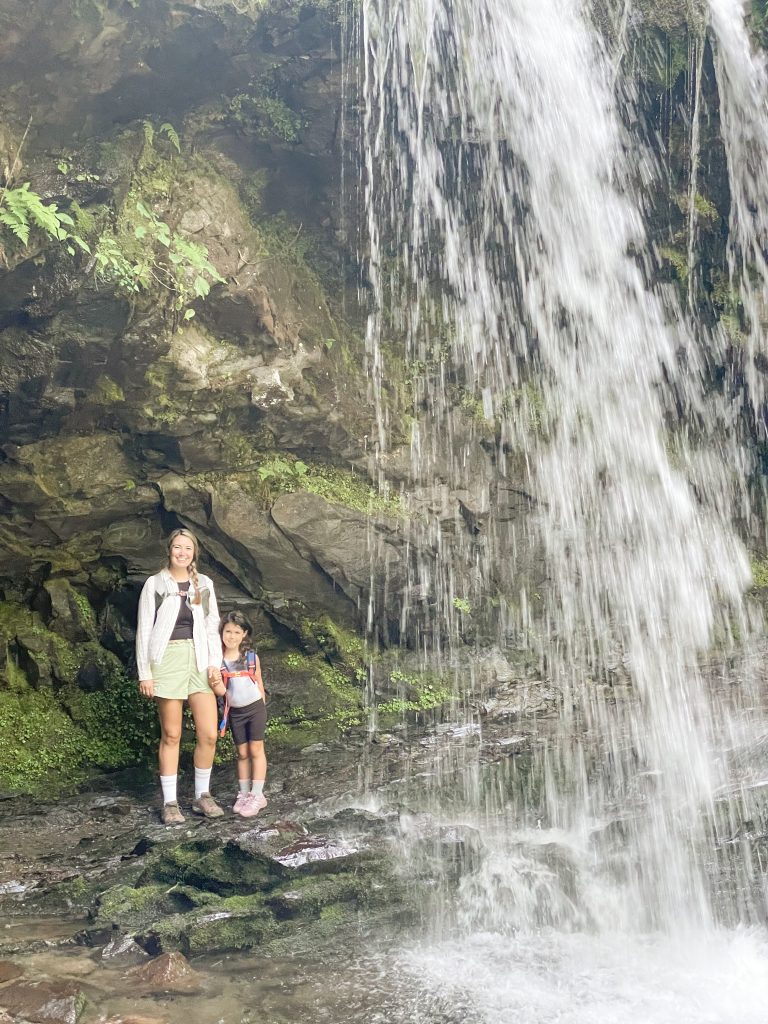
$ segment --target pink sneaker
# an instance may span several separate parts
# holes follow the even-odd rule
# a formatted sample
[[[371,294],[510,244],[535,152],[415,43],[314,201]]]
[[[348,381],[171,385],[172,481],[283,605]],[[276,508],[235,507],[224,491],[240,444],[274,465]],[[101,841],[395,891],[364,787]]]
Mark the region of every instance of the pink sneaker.
[[[250,793],[246,793],[240,792],[237,797],[232,809],[234,813],[241,814],[243,808],[250,797]]]
[[[244,817],[252,817],[257,815],[263,807],[267,805],[267,800],[262,796],[258,797],[250,793],[247,797],[243,807],[239,813]]]

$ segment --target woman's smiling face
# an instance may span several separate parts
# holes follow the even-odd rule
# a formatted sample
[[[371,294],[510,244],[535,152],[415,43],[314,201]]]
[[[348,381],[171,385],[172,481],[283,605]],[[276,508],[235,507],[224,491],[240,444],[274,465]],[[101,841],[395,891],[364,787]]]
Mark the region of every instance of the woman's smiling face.
[[[194,560],[195,554],[195,547],[191,538],[183,535],[179,535],[172,541],[169,552],[170,567],[173,569],[188,569],[190,565]]]

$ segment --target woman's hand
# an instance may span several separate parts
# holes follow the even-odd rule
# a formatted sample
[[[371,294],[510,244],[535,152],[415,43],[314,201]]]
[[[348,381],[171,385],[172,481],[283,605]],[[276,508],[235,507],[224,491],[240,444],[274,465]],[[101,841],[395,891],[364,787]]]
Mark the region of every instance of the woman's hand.
[[[154,679],[149,679],[139,681],[139,690],[143,697],[150,699],[154,697]]]
[[[223,683],[221,671],[217,666],[208,666],[208,682],[212,689]]]

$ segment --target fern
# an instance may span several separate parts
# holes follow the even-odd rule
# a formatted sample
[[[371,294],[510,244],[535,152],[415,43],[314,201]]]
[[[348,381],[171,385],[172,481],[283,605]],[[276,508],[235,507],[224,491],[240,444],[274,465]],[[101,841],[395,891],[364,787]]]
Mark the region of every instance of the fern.
[[[165,134],[170,142],[179,154],[180,152],[180,139],[178,134],[174,127],[170,123],[166,122],[161,125],[159,131],[160,134]]]
[[[56,203],[45,204],[38,194],[30,189],[30,182],[13,189],[8,188],[0,189],[0,224],[4,225],[24,246],[28,245],[31,231],[35,227],[50,239],[67,242],[71,239],[87,252],[89,246],[78,236],[70,235],[67,228],[74,225],[72,218],[68,215],[59,211]]]
[[[143,120],[143,128],[145,143],[148,148],[153,148],[156,136],[164,135],[176,151],[180,154],[180,136],[172,124],[168,122],[163,123],[157,130],[150,120]]]

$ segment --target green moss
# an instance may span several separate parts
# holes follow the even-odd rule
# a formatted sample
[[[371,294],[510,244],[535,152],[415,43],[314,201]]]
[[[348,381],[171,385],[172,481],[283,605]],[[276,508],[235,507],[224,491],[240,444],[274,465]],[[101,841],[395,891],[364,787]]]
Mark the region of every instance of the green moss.
[[[125,395],[122,389],[113,379],[106,375],[102,375],[96,382],[90,394],[90,399],[94,404],[106,406],[114,405],[125,401]]]
[[[400,496],[378,492],[369,482],[354,472],[327,466],[309,464],[308,474],[302,482],[302,489],[319,495],[329,502],[369,514],[379,513],[399,518],[404,512]]]
[[[92,749],[90,741],[48,694],[27,689],[23,694],[16,692],[0,692],[0,733],[4,737],[0,748],[0,788],[26,792],[38,792],[56,785],[56,776],[66,779],[68,785],[82,777],[90,766]]]
[[[121,767],[144,759],[155,751],[157,739],[156,709],[138,696],[134,680],[129,679],[116,657],[95,642],[74,644],[47,630],[38,615],[13,602],[0,603],[0,643],[13,641],[29,648],[34,647],[34,657],[42,676],[52,676],[59,683],[59,690],[32,690],[22,670],[11,656],[7,658],[3,676],[7,688],[0,692],[0,728],[5,741],[0,746],[0,786],[29,793],[58,784],[62,778],[70,785],[95,767]],[[96,668],[103,681],[103,689],[85,693],[74,682],[81,668],[87,662]],[[93,612],[85,598],[73,591],[82,614],[93,618]]]
[[[218,849],[211,843],[192,842],[159,851],[148,864],[141,882],[160,881],[170,884],[179,883],[223,896],[235,896],[243,890],[254,891],[271,888],[282,880],[287,872],[276,862],[267,857],[248,853],[233,844]]]
[[[280,934],[280,925],[268,911],[239,916],[235,915],[229,918],[202,919],[198,921],[187,932],[189,955],[208,953],[212,950],[220,951],[249,949],[261,945],[267,940]]]
[[[759,591],[768,590],[768,559],[756,560],[751,561],[752,581],[752,588]]]
[[[117,885],[100,894],[97,905],[97,922],[104,924],[115,924],[125,929],[133,930],[149,923],[164,912],[169,912],[173,909],[167,894],[167,887],[162,885],[151,885],[136,887],[125,885]]]
[[[312,639],[324,653],[333,659],[337,658],[357,666],[365,653],[365,646],[362,638],[353,631],[342,628],[327,614],[314,619],[304,619],[301,624],[302,637]]]
[[[383,715],[400,715],[410,712],[424,712],[434,710],[450,703],[454,695],[445,685],[440,677],[429,674],[420,675],[403,673],[399,669],[390,672],[389,683],[399,689],[403,695],[377,705],[378,712]]]
[[[247,131],[262,139],[275,139],[288,144],[298,142],[305,122],[279,95],[275,80],[262,76],[252,80],[246,91],[237,94],[230,99],[226,109],[227,118],[241,130]]]
[[[252,224],[258,224],[262,218],[263,196],[269,177],[266,171],[261,169],[243,177],[239,184],[239,192],[242,203]]]
[[[678,279],[683,283],[687,282],[689,274],[688,255],[680,250],[670,247],[665,247],[661,249],[661,255],[667,263],[671,265]]]

